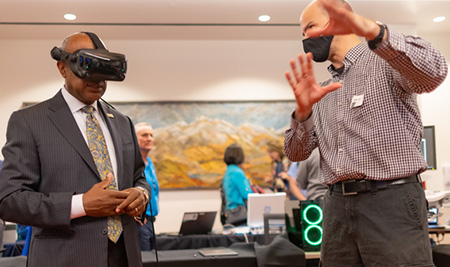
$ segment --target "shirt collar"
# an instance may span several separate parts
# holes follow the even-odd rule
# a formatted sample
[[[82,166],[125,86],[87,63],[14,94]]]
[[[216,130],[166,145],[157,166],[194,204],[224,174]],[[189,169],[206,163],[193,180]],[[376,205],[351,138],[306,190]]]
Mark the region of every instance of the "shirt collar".
[[[366,42],[362,42],[350,49],[345,56],[344,60],[344,64],[345,68],[343,73],[347,73],[346,72],[350,66],[354,64],[361,55],[362,54],[369,49],[367,44]],[[335,69],[333,65],[328,66],[328,70],[332,75],[334,77],[340,75]]]
[[[69,108],[72,113],[73,114],[77,112],[86,105],[82,102],[69,93],[65,87],[65,86],[61,89],[64,100],[66,101],[66,102]],[[97,106],[98,104],[98,102],[96,100],[94,103],[89,106],[94,106],[94,110],[98,110]]]

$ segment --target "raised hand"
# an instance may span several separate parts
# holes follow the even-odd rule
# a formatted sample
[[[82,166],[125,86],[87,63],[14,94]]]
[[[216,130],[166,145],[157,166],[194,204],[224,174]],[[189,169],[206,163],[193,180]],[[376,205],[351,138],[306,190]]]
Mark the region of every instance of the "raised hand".
[[[320,4],[325,9],[329,16],[329,23],[322,28],[317,28],[311,29],[308,33],[311,38],[323,36],[338,35],[355,34],[359,36],[364,37],[368,40],[374,39],[378,34],[380,30],[379,26],[377,25],[375,21],[361,16],[353,12],[348,3],[342,0],[317,0],[317,4]]]
[[[293,74],[293,78],[288,70],[286,73],[286,77],[294,92],[297,104],[297,107],[295,113],[295,118],[298,120],[303,121],[307,119],[311,113],[313,105],[322,99],[327,94],[332,91],[339,89],[341,87],[341,83],[334,83],[324,87],[321,87],[317,82],[314,74],[312,58],[312,54],[308,53],[307,55],[301,54],[298,55],[301,71],[298,70],[296,60],[292,59],[290,62]]]

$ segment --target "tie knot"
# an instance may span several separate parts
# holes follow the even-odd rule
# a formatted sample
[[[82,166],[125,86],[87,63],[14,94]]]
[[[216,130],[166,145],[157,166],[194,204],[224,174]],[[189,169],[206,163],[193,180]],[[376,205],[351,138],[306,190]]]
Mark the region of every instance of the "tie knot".
[[[92,114],[94,110],[95,109],[91,106],[85,106],[81,109],[84,113],[91,114]]]

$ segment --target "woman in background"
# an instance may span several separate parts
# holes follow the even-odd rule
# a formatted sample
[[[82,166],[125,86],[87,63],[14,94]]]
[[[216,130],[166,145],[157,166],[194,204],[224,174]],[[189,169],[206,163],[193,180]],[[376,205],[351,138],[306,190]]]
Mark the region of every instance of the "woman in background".
[[[271,188],[273,192],[285,192],[288,199],[291,198],[290,193],[289,186],[289,182],[288,171],[290,166],[290,162],[285,156],[282,144],[278,142],[274,141],[270,141],[267,145],[267,152],[272,161],[272,169],[271,167],[272,176],[265,179],[265,182],[271,184]]]
[[[228,146],[224,155],[224,162],[228,165],[223,180],[223,190],[226,202],[225,215],[227,224],[238,225],[246,224],[247,216],[247,210],[246,203],[248,198],[248,194],[252,192],[249,181],[241,168],[242,164],[244,161],[244,153],[241,146],[234,144]]]

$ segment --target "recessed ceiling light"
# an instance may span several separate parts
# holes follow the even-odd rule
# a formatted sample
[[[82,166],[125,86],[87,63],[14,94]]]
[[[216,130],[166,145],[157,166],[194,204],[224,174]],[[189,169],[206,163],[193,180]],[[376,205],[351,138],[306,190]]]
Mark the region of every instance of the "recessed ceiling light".
[[[67,20],[75,20],[77,18],[76,15],[72,14],[68,14],[70,13],[66,14],[65,13],[64,18]]]
[[[272,18],[268,15],[262,15],[258,17],[258,20],[262,22],[266,22],[270,20]]]
[[[441,22],[445,20],[447,18],[444,16],[437,16],[439,17],[435,17],[433,20],[433,22]]]

